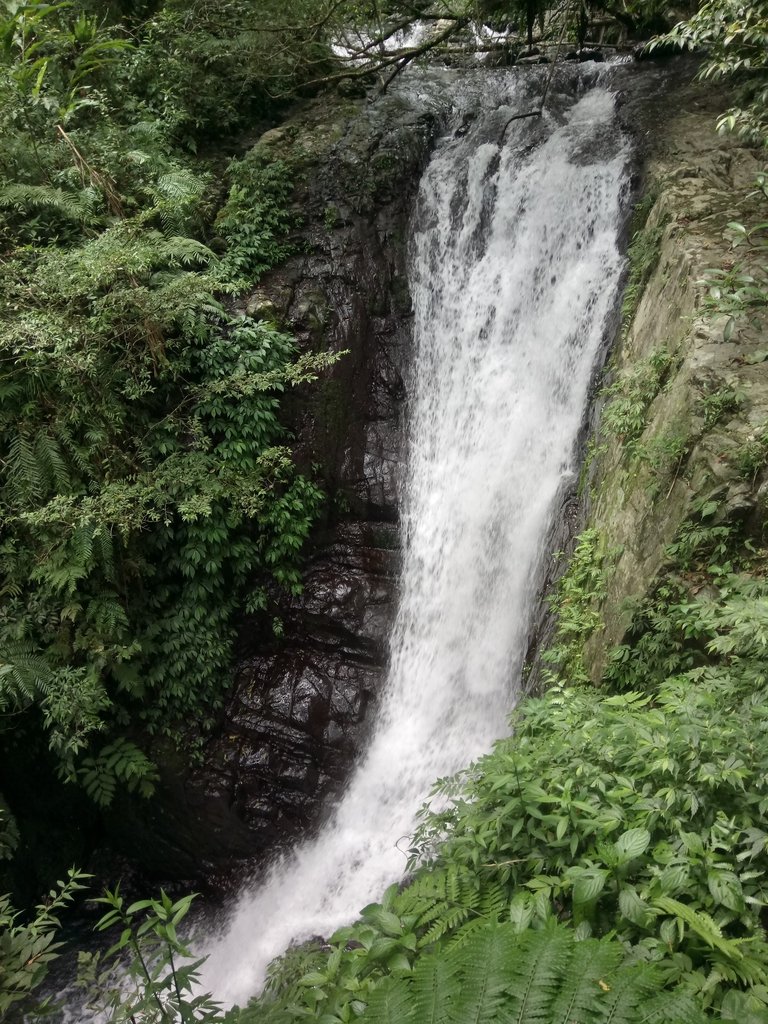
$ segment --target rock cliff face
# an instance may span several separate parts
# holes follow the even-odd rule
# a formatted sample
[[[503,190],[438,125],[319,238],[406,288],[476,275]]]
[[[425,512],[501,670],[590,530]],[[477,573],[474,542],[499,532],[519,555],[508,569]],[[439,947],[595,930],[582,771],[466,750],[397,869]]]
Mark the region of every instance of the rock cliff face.
[[[761,542],[767,507],[763,476],[740,472],[735,452],[768,423],[768,364],[765,351],[768,317],[757,309],[729,324],[729,316],[713,316],[707,309],[708,273],[732,270],[735,256],[723,234],[728,222],[749,218],[742,201],[760,168],[753,152],[715,133],[714,125],[728,98],[694,85],[675,90],[674,113],[662,112],[654,134],[645,187],[647,219],[633,246],[634,283],[630,277],[630,306],[642,291],[635,311],[629,309],[621,339],[614,352],[607,381],[626,403],[627,423],[596,431],[593,440],[596,456],[585,479],[588,504],[587,524],[599,533],[606,591],[598,609],[601,623],[587,642],[585,661],[589,676],[599,682],[612,648],[624,641],[637,603],[651,593],[670,557],[667,548],[683,525],[708,504],[718,508],[709,526],[743,521],[747,532]],[[629,426],[629,415],[639,416],[637,427]]]
[[[317,101],[256,143],[261,153],[287,162],[296,183],[294,203],[302,219],[293,239],[295,255],[241,303],[253,317],[277,321],[297,338],[300,350],[346,352],[325,376],[287,404],[300,462],[318,467],[331,502],[305,574],[303,595],[280,603],[281,637],[275,636],[270,623],[255,617],[241,626],[237,679],[217,732],[204,749],[204,764],[190,771],[168,751],[158,757],[165,771],[159,799],[142,808],[119,808],[110,821],[113,839],[151,872],[197,880],[226,871],[242,872],[242,863],[311,826],[327,798],[342,784],[359,749],[367,716],[385,675],[399,558],[398,491],[403,449],[404,372],[411,334],[411,306],[406,277],[407,218],[436,127],[435,116],[410,109],[404,101],[388,98],[371,105],[355,100]]]

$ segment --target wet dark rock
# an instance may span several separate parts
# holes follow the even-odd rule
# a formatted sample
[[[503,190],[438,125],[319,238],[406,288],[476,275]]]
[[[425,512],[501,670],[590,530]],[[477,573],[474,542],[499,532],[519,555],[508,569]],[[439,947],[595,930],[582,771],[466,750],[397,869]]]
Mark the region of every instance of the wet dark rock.
[[[565,56],[565,60],[583,62],[591,61],[600,62],[605,62],[605,55],[601,50],[592,48],[587,48],[568,52]]]
[[[518,59],[518,51],[508,46],[502,45],[499,48],[488,53],[486,61],[486,66],[490,68],[502,68],[514,66]]]
[[[121,805],[111,814],[110,833],[116,845],[138,858],[144,869],[161,876],[200,881],[239,873],[269,850],[313,826],[322,807],[340,791],[359,752],[370,713],[385,676],[388,638],[394,614],[400,543],[397,521],[403,450],[404,369],[411,338],[411,302],[406,279],[405,230],[412,199],[436,129],[435,119],[392,97],[373,106],[337,99],[312,105],[291,123],[266,133],[258,145],[273,157],[290,160],[297,168],[295,201],[304,221],[294,240],[296,255],[239,302],[241,312],[286,326],[304,351],[347,352],[319,382],[287,398],[285,406],[299,461],[310,473],[319,465],[329,504],[304,575],[304,592],[298,597],[279,597],[269,613],[246,618],[240,631],[237,678],[214,736],[206,740],[201,763],[190,769],[171,750],[157,753],[164,775],[158,798],[144,806]]]

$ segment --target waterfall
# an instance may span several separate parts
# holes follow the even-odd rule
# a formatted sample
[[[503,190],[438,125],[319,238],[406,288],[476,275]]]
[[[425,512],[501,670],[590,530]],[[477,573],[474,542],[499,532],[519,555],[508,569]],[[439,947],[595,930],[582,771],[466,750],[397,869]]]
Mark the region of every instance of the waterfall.
[[[611,90],[600,85],[579,98],[555,96],[555,111],[539,121],[506,122],[518,106],[514,75],[503,75],[505,96],[489,98],[468,132],[447,136],[438,146],[421,182],[410,242],[410,272],[415,314],[413,363],[410,382],[408,463],[403,512],[405,543],[400,608],[391,643],[391,668],[367,750],[322,831],[277,863],[255,890],[244,892],[222,935],[211,943],[202,982],[221,1000],[241,1003],[258,990],[269,962],[293,940],[332,932],[402,876],[406,859],[396,843],[413,831],[414,816],[435,780],[467,765],[506,732],[506,717],[515,699],[547,536],[560,498],[573,481],[576,442],[594,369],[616,300],[622,266],[617,241],[627,187],[627,145],[618,124]]]

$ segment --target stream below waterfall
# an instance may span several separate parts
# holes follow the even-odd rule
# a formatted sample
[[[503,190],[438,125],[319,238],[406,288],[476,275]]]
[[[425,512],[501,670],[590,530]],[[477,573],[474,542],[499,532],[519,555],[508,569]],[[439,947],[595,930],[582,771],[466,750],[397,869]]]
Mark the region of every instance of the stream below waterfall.
[[[416,813],[436,780],[465,767],[505,733],[507,716],[515,701],[553,519],[564,496],[573,487],[578,439],[597,362],[612,328],[623,264],[618,244],[628,203],[630,146],[617,116],[610,66],[594,72],[569,67],[555,76],[545,117],[509,122],[511,115],[535,106],[548,71],[483,73],[474,77],[449,74],[453,112],[423,176],[412,219],[409,263],[414,312],[413,356],[408,385],[408,458],[402,512],[405,539],[399,611],[391,642],[391,667],[365,753],[318,834],[276,862],[256,886],[244,889],[218,936],[208,938],[202,984],[224,1003],[242,1003],[259,989],[270,961],[294,941],[331,933],[403,875],[407,861],[397,842],[413,832]],[[418,74],[400,88],[419,94]]]

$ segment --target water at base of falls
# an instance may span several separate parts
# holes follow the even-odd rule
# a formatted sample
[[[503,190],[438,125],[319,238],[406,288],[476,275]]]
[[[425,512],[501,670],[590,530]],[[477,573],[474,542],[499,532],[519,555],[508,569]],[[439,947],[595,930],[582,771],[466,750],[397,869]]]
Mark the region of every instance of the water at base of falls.
[[[436,779],[461,769],[505,733],[505,718],[514,703],[546,539],[559,498],[572,482],[576,443],[593,372],[615,304],[622,266],[617,240],[627,193],[628,146],[617,123],[612,92],[599,85],[580,97],[555,95],[554,111],[542,119],[504,125],[519,106],[514,75],[499,76],[467,134],[442,139],[424,175],[413,220],[409,268],[415,313],[413,366],[410,379],[408,467],[404,501],[405,546],[400,608],[391,644],[391,671],[366,753],[322,832],[274,865],[258,887],[242,894],[220,937],[209,940],[202,983],[221,1001],[241,1003],[260,989],[268,963],[294,940],[331,933],[402,876],[406,861],[396,842],[413,831],[415,814]]]

